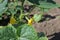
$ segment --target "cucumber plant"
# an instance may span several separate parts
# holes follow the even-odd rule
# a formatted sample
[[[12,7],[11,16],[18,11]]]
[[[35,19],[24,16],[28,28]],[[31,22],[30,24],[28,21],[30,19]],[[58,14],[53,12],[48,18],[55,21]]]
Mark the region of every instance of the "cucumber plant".
[[[42,19],[43,15],[44,12],[47,12],[48,10],[52,8],[56,8],[56,7],[59,7],[59,5],[57,5],[55,2],[52,1],[52,0],[49,1],[49,0],[0,0],[0,16],[2,16],[3,13],[6,13],[8,15],[12,16],[10,17],[10,22],[8,24],[12,24],[12,25],[7,25],[3,27],[2,26],[0,27],[0,40],[48,40],[48,38],[46,36],[40,36],[40,38],[37,36],[37,32],[35,32],[35,29],[32,27],[32,25],[30,25],[30,24],[32,24],[33,21],[37,22],[40,21]],[[38,7],[41,11],[40,14],[34,14],[34,16],[29,19],[28,17],[29,16],[29,13],[24,13],[24,6],[26,1],[27,1],[30,5],[34,5],[35,7]],[[28,24],[26,24],[26,22],[24,22],[24,18],[28,20]],[[21,25],[21,23],[25,23]],[[15,28],[15,26],[18,28]],[[18,25],[16,26],[16,24]],[[29,24],[29,25],[28,24]],[[15,25],[15,26],[14,26]]]

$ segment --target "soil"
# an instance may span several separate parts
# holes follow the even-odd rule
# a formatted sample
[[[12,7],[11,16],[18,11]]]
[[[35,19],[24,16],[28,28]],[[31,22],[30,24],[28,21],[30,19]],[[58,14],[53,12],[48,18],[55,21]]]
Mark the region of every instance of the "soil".
[[[48,15],[56,17],[53,19],[53,18],[49,20],[46,21],[46,20],[42,22],[36,23],[33,24],[33,25],[35,28],[37,32],[44,32],[48,38],[50,40],[60,40],[60,9],[59,8],[56,8],[49,10]],[[53,0],[56,1],[58,3],[60,3],[60,0]]]

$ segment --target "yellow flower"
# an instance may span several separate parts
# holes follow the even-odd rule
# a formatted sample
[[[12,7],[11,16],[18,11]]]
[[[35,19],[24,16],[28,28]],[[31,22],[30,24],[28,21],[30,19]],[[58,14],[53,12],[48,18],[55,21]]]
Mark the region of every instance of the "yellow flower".
[[[33,18],[31,18],[28,20],[28,24],[31,25],[32,25],[33,21]]]
[[[10,24],[15,24],[16,22],[15,18],[13,17],[11,17],[10,20]]]

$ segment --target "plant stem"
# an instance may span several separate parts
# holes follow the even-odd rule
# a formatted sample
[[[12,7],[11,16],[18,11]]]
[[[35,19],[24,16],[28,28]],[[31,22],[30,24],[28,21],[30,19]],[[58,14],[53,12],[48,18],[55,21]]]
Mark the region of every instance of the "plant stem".
[[[30,19],[28,17],[24,17],[28,20]]]
[[[21,12],[19,17],[20,21],[22,20],[23,8],[23,3],[22,1],[21,10],[20,9]]]
[[[23,13],[21,9],[20,20],[22,20],[22,13]]]

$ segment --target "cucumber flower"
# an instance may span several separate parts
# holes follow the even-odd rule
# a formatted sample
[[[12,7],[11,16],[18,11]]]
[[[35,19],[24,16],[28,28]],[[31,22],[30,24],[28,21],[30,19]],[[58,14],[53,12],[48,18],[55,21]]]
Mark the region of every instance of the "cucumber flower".
[[[12,16],[10,19],[10,24],[15,24],[16,22],[15,18]]]
[[[28,24],[31,25],[32,25],[33,21],[33,18],[31,18],[28,20]]]

